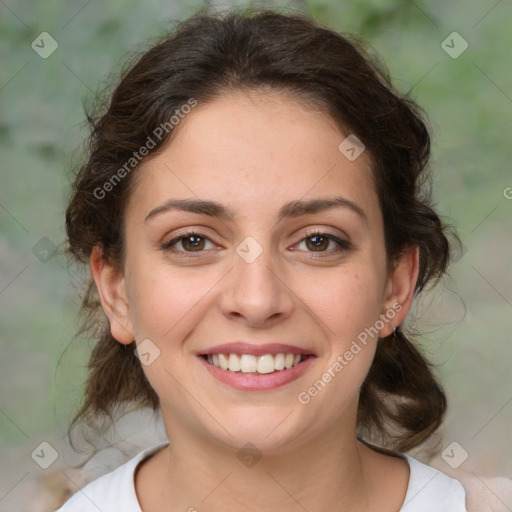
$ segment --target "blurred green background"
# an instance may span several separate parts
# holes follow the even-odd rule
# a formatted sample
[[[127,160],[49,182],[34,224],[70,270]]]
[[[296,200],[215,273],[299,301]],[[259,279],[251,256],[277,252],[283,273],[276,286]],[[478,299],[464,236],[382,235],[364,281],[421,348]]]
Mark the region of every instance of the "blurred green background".
[[[444,219],[456,226],[464,245],[456,255],[450,278],[418,305],[418,327],[426,331],[422,344],[435,363],[451,403],[442,447],[456,440],[470,455],[465,465],[483,473],[512,475],[512,343],[512,222],[511,127],[512,123],[511,52],[511,1],[449,1],[363,0],[359,2],[316,0],[306,2],[253,2],[252,6],[279,6],[308,11],[323,23],[340,31],[361,34],[384,60],[398,89],[418,101],[428,114],[432,127],[435,198]],[[0,509],[20,490],[24,474],[37,472],[29,453],[43,440],[58,445],[80,400],[85,376],[85,367],[92,340],[72,338],[77,327],[78,297],[73,285],[77,274],[57,251],[64,241],[64,211],[69,192],[69,175],[80,156],[74,153],[86,134],[82,104],[111,82],[124,62],[172,26],[172,20],[184,19],[205,2],[195,1],[150,1],[46,0],[42,2],[7,0],[0,2],[1,51],[0,186],[0,434],[1,438]],[[30,45],[44,31],[58,42],[57,51],[42,59]],[[455,59],[441,45],[455,31],[469,46]],[[245,3],[208,3],[215,10]],[[458,51],[463,40],[455,39]]]

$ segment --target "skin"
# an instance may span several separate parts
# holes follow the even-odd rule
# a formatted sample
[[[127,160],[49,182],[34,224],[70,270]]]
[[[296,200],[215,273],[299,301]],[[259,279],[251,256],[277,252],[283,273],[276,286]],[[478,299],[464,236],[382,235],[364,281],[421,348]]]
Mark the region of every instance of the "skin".
[[[153,363],[142,368],[159,397],[170,446],[156,453],[139,466],[134,485],[144,512],[185,510],[264,511],[330,510],[391,512],[399,510],[405,496],[409,475],[408,463],[399,458],[375,452],[355,439],[359,390],[373,360],[377,338],[370,338],[366,346],[305,406],[297,400],[350,346],[353,340],[395,305],[402,309],[378,331],[383,338],[404,320],[411,303],[418,270],[418,254],[415,248],[405,251],[392,270],[388,271],[382,218],[367,151],[351,163],[337,148],[345,136],[327,115],[278,92],[255,91],[225,95],[195,107],[179,125],[169,145],[139,167],[124,218],[126,256],[122,270],[107,264],[96,247],[89,262],[113,336],[122,344],[150,339],[161,351]],[[205,370],[195,354],[203,348],[239,340],[260,344],[280,341],[306,348],[317,356],[304,376],[280,388],[268,391],[238,391],[219,382]],[[172,198],[214,200],[233,210],[235,218],[228,220],[173,209],[144,221],[149,212]],[[360,206],[365,218],[345,206],[277,221],[278,208],[291,201],[341,196]],[[262,254],[249,264],[236,253],[237,246],[249,235],[261,246]],[[182,239],[165,250],[161,245],[183,234],[183,227],[207,236],[201,251],[192,252],[190,238]],[[308,232],[312,227],[349,242],[349,248],[336,251],[337,243],[325,240],[317,250]],[[248,441],[256,446],[263,458],[248,468],[236,456]]]

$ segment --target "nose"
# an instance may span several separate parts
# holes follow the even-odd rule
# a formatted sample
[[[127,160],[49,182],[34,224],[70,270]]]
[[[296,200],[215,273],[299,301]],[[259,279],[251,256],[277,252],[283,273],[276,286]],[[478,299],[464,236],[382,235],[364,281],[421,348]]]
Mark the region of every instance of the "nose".
[[[224,288],[220,296],[220,303],[223,314],[231,320],[237,320],[253,327],[264,327],[283,320],[291,316],[296,298],[288,283],[282,266],[278,260],[278,256],[272,253],[270,249],[264,249],[256,259],[244,259],[242,252],[233,255],[233,267],[223,284]]]

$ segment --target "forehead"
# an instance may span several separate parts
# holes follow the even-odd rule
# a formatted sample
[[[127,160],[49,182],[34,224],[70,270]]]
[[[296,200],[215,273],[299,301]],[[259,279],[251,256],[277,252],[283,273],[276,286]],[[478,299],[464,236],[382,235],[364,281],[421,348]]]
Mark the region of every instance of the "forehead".
[[[249,211],[277,211],[283,203],[302,198],[341,195],[354,202],[364,204],[371,209],[371,201],[376,202],[370,158],[364,151],[354,162],[347,159],[338,147],[348,134],[341,132],[329,115],[282,93],[260,92],[225,94],[210,102],[198,105],[180,121],[170,142],[154,157],[150,158],[136,171],[129,213],[136,210],[142,215],[170,198],[193,197],[218,201],[230,205],[233,211],[245,214]]]

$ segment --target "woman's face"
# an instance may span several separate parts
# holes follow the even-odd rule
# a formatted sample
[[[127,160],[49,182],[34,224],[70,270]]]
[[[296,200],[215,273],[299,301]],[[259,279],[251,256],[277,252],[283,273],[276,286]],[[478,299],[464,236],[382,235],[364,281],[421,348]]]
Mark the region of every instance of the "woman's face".
[[[382,217],[367,153],[350,150],[350,141],[339,147],[345,137],[326,116],[277,93],[227,94],[210,103],[197,105],[180,123],[170,145],[140,167],[125,213],[125,264],[123,274],[91,260],[91,265],[114,336],[122,343],[137,342],[145,374],[160,399],[168,433],[182,429],[238,448],[249,441],[262,449],[275,450],[332,432],[354,434],[359,390],[372,362],[378,333],[386,337],[402,320],[407,310],[414,264],[402,264],[405,270],[388,275]],[[170,206],[170,200],[198,203],[189,210]],[[291,362],[291,353],[296,367],[275,370]],[[237,343],[251,346],[217,347]]]

